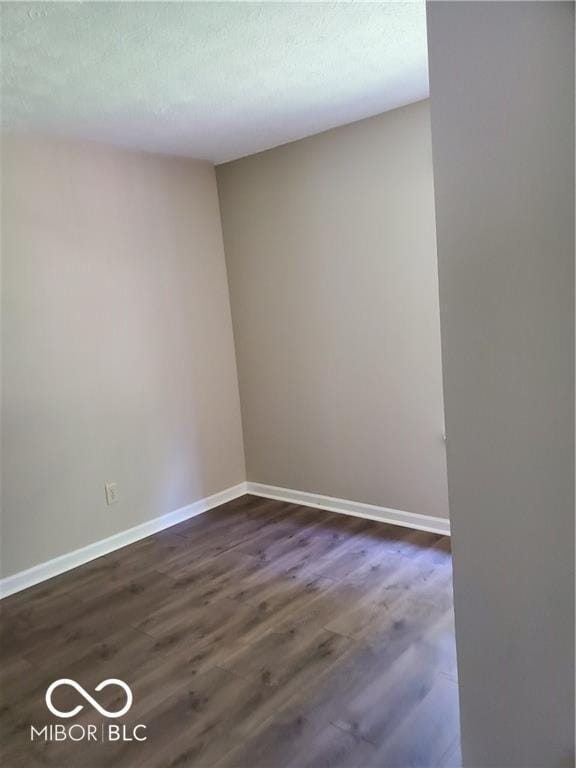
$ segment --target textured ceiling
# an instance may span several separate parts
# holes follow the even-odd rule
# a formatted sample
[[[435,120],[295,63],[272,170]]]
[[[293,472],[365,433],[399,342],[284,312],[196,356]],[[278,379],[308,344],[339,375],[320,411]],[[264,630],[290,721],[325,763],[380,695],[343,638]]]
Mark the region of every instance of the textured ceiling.
[[[289,3],[209,2],[100,2],[2,3],[2,125],[9,130],[37,131],[84,137],[142,149],[198,157],[218,163],[268,148],[427,97],[428,83],[424,1],[407,2]]]

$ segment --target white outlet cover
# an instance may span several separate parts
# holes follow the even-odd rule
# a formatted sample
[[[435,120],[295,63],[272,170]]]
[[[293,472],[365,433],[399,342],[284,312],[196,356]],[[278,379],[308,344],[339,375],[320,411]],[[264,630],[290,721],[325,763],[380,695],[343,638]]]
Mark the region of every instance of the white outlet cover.
[[[105,485],[105,491],[107,504],[110,505],[118,501],[118,488],[116,483],[109,483]]]

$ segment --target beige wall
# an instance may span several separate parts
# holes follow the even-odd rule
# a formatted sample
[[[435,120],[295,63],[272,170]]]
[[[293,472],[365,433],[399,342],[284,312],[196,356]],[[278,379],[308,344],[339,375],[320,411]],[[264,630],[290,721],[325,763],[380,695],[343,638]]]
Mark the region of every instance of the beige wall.
[[[140,154],[70,141],[12,138],[3,144],[2,222],[3,226],[3,436],[2,573],[8,575],[173,510],[245,479],[235,358],[214,169],[208,164]],[[104,483],[116,480],[121,500],[110,508],[105,505]]]
[[[448,463],[464,765],[548,768],[574,765],[574,72],[574,5],[570,3],[433,2],[428,4],[429,49],[448,450]]]
[[[248,480],[444,517],[448,516],[443,418],[432,170],[428,103],[422,102],[217,168],[238,361]]]

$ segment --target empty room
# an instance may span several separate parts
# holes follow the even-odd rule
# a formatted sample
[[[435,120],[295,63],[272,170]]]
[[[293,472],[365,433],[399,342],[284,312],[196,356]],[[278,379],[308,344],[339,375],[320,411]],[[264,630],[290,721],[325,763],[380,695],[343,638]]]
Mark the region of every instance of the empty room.
[[[7,768],[564,768],[574,761],[574,2],[454,2],[0,2],[1,212],[0,761]]]

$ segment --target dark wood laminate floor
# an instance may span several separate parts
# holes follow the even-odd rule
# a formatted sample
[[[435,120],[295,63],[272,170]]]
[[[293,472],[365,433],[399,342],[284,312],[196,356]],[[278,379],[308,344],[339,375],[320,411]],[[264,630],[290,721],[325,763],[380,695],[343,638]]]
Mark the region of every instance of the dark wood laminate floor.
[[[294,505],[247,496],[2,601],[1,658],[2,765],[6,768],[44,766],[63,768],[189,768],[374,768],[459,765],[459,734],[449,538]],[[48,712],[43,698],[48,684],[59,678],[73,678],[112,712],[125,701],[114,686],[95,694],[94,687],[105,678],[121,678],[131,687],[135,702],[120,724],[147,724],[147,742],[30,742],[30,725],[64,722]],[[53,700],[63,711],[83,702],[85,709],[65,724],[103,723],[104,719],[73,690],[62,686]]]

